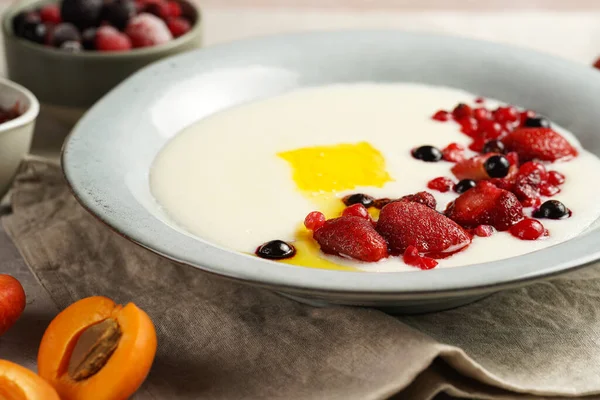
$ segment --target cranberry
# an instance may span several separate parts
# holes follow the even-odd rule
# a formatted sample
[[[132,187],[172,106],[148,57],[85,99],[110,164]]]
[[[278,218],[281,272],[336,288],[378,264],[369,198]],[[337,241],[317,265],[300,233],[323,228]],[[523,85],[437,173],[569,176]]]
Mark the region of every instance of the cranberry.
[[[543,225],[538,221],[534,219],[526,218],[510,228],[510,233],[514,236],[520,239],[525,240],[535,240],[541,237],[545,233],[545,229]]]
[[[484,163],[484,167],[488,175],[492,178],[502,178],[507,176],[510,168],[510,164],[506,157],[499,155],[495,155],[488,158]]]
[[[371,219],[367,209],[364,205],[358,203],[350,206],[344,209],[342,213],[342,216],[352,216],[359,217],[367,219]]]
[[[463,119],[457,122],[461,125],[461,132],[462,132],[471,137],[475,137],[477,133],[478,129],[478,122],[475,118],[471,117],[468,117]]]
[[[443,110],[438,110],[432,117],[432,119],[437,121],[444,122],[448,121],[450,118],[451,114],[447,111]]]
[[[306,228],[312,231],[315,231],[322,227],[326,220],[325,215],[322,213],[318,211],[315,211],[311,212],[305,217],[304,224]]]
[[[427,187],[433,190],[436,190],[440,192],[448,192],[454,185],[453,181],[451,179],[443,177],[438,177],[428,182]]]
[[[494,232],[494,228],[492,226],[488,225],[479,225],[479,226],[475,228],[474,232],[476,236],[483,237],[487,237],[491,236]]]
[[[432,258],[421,256],[415,246],[408,246],[405,251],[403,255],[403,260],[406,264],[417,267],[423,270],[428,270],[433,268],[437,266],[438,262]]]
[[[492,115],[492,113],[487,109],[483,107],[479,107],[479,108],[474,109],[473,114],[474,118],[478,120],[479,121],[484,120],[491,119]]]
[[[374,199],[373,197],[365,194],[359,193],[358,193],[346,196],[342,199],[343,203],[347,206],[350,206],[354,204],[361,204],[366,207],[370,207],[373,203]]]
[[[534,174],[537,174],[542,182],[546,180],[548,176],[546,169],[543,164],[538,162],[530,161],[523,164],[519,169],[519,175],[524,176],[530,176]]]
[[[540,194],[547,197],[551,197],[560,192],[560,188],[557,187],[546,182],[540,185]]]
[[[452,112],[452,114],[455,120],[461,120],[472,116],[473,112],[472,108],[464,103],[461,103],[456,106]]]
[[[518,166],[519,162],[519,158],[517,153],[515,152],[509,152],[506,156],[507,159],[511,165],[513,165]]]
[[[502,123],[510,123],[518,121],[520,119],[520,115],[516,108],[512,106],[505,107],[499,107],[494,113],[494,117],[497,122]]]
[[[548,200],[541,205],[540,208],[533,213],[533,216],[537,218],[562,219],[570,217],[571,213],[569,209],[565,205],[559,201],[555,200]]]
[[[562,185],[565,181],[566,180],[564,175],[556,171],[549,171],[548,174],[548,183],[549,183],[556,186]]]
[[[295,248],[292,245],[280,240],[274,240],[263,244],[257,248],[255,253],[258,257],[275,260],[290,258],[294,256],[296,252]]]
[[[442,151],[442,156],[445,161],[454,162],[458,162],[463,161],[465,157],[464,152],[465,148],[461,145],[456,143],[452,143],[445,147]]]
[[[474,180],[468,179],[464,179],[460,181],[453,187],[453,189],[456,193],[461,194],[472,188],[476,187],[476,183]]]
[[[484,154],[491,153],[500,153],[500,154],[504,153],[505,149],[504,145],[501,141],[497,140],[491,140],[486,142],[482,150],[483,155]]]
[[[439,149],[429,145],[425,145],[412,150],[412,156],[417,159],[427,162],[436,162],[442,160],[442,154]]]

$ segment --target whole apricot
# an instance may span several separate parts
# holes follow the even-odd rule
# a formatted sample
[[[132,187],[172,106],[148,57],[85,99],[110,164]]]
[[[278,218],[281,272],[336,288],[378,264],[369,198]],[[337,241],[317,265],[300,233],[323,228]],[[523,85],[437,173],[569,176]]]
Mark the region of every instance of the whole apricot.
[[[9,275],[4,274],[0,274],[0,336],[2,335],[11,328],[21,315],[25,307],[26,301],[26,296],[23,287],[17,279]]]

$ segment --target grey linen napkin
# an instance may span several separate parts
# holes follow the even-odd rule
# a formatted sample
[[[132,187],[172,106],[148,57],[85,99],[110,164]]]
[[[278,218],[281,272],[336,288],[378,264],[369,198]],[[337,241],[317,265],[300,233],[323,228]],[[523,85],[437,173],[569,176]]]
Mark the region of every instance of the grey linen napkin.
[[[3,218],[4,226],[32,271],[60,310],[82,297],[104,295],[122,303],[133,301],[153,318],[159,335],[159,348],[151,374],[134,399],[383,399],[387,398],[418,399],[451,396],[486,399],[535,398],[531,395],[561,398],[588,395],[590,399],[600,397],[600,264],[559,278],[496,294],[474,304],[450,311],[418,316],[396,318],[376,310],[346,307],[316,308],[294,302],[269,291],[224,280],[166,260],[133,244],[111,231],[80,207],[69,191],[58,166],[38,161],[24,163],[14,185],[12,196],[13,213]]]

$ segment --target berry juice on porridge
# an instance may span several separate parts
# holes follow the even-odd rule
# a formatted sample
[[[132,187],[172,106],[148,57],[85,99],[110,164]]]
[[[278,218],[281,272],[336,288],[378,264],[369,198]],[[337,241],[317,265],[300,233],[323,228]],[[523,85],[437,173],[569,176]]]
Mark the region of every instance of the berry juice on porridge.
[[[537,113],[454,89],[414,84],[364,84],[326,86],[298,90],[273,98],[236,107],[200,120],[176,136],[157,156],[150,174],[151,191],[171,219],[190,233],[217,245],[271,260],[310,267],[370,271],[405,271],[458,266],[503,259],[542,249],[577,236],[600,217],[600,187],[588,183],[600,176],[600,159],[583,149],[571,134]]]

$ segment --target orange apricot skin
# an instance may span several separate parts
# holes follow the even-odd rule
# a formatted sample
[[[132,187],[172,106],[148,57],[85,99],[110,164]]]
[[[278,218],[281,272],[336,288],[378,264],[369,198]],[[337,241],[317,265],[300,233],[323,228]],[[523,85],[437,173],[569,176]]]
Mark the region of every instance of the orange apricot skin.
[[[130,397],[143,383],[152,365],[156,351],[157,341],[154,325],[148,315],[132,303],[122,306],[105,297],[97,296],[83,299],[66,308],[51,322],[42,339],[38,354],[38,373],[56,389],[62,400],[82,400],[86,399],[103,400],[124,400]],[[68,364],[74,347],[81,333],[90,326],[107,318],[116,318],[123,333],[116,349],[103,368],[94,375],[81,381],[75,381],[67,374]]]
[[[53,387],[33,372],[26,368],[14,363],[4,360],[0,360],[0,381],[4,381],[5,383],[0,382],[3,387],[0,387],[0,398],[7,397],[9,398],[29,400],[61,400]]]

